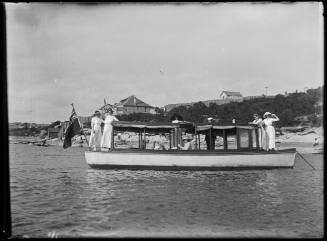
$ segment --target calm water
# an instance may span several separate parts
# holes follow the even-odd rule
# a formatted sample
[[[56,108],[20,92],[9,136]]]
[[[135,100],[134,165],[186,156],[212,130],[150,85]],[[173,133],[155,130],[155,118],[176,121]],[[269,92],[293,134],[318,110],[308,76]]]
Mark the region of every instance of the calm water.
[[[13,236],[46,237],[53,232],[59,237],[74,236],[155,236],[258,237],[323,237],[323,155],[312,154],[303,156],[317,169],[315,171],[299,158],[294,169],[198,172],[190,171],[131,171],[103,170],[91,169],[86,165],[82,148],[71,148],[64,150],[60,147],[40,147],[28,145],[12,144],[10,148],[11,202]]]

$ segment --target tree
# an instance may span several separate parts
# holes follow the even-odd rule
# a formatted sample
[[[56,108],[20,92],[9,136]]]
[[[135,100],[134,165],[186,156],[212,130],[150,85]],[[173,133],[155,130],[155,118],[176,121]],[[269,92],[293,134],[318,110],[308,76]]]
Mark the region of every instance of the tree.
[[[164,114],[164,110],[162,108],[156,107],[155,106],[155,110],[156,114],[163,115]]]
[[[295,116],[294,112],[290,109],[286,108],[288,109],[285,109],[279,114],[280,122],[279,121],[280,126],[284,126],[291,125],[293,121]]]
[[[273,98],[260,98],[238,102],[232,102],[227,104],[219,105],[212,103],[207,107],[203,102],[198,102],[189,107],[181,106],[175,108],[165,115],[159,108],[155,110],[161,114],[135,113],[127,115],[122,115],[118,118],[121,120],[134,121],[169,122],[171,117],[176,114],[182,116],[185,121],[190,121],[198,123],[206,122],[208,116],[221,119],[219,123],[230,123],[234,117],[238,123],[246,123],[253,120],[253,114],[257,113],[261,118],[266,111],[275,113],[281,120],[276,124],[281,126],[297,124],[293,121],[296,116],[315,114],[317,107],[317,101],[322,101],[323,89],[324,88],[320,87],[316,89],[309,89],[305,92],[291,93],[287,96],[281,95],[277,95]],[[314,123],[319,124],[319,118],[311,117]]]

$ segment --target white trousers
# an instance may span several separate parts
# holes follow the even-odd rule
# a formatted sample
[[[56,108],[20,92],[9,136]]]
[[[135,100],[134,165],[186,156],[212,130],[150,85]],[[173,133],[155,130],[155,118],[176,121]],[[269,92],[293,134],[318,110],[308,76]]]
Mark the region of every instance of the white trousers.
[[[100,147],[101,143],[101,141],[102,135],[101,130],[97,132],[92,131],[90,137],[89,146],[92,148],[96,148]]]

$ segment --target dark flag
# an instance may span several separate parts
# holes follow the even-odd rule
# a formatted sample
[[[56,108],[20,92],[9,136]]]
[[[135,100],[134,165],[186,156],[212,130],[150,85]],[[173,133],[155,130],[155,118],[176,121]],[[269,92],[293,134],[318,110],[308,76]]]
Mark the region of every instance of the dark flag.
[[[65,132],[65,136],[63,146],[64,150],[65,149],[72,146],[72,142],[71,139],[76,135],[78,135],[82,133],[82,129],[78,120],[74,107],[73,108],[72,113],[70,117],[70,121],[68,126]]]

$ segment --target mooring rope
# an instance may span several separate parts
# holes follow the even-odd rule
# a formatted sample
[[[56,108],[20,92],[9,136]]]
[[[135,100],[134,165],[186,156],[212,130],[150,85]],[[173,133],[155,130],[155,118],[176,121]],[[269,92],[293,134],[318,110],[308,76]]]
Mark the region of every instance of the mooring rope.
[[[296,153],[310,166],[315,170],[314,166],[309,163],[299,152]]]

